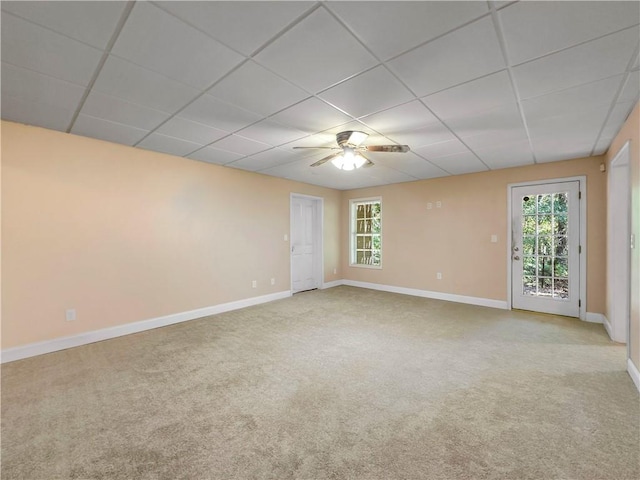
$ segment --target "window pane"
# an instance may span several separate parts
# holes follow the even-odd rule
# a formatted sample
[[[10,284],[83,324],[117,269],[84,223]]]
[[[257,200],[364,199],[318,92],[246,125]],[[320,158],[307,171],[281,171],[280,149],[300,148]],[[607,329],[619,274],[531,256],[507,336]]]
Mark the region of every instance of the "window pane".
[[[528,215],[537,213],[536,212],[536,204],[535,197],[524,196],[522,202],[522,210],[523,214]]]
[[[554,223],[553,227],[554,229],[554,233],[557,235],[566,235],[567,233],[567,216],[565,215],[555,215],[554,218]]]
[[[530,295],[535,296],[537,292],[536,285],[536,278],[533,276],[523,276],[523,294],[526,295]]]
[[[552,232],[552,215],[538,215],[538,235],[550,235]]]
[[[552,204],[551,203],[551,195],[547,194],[537,195],[538,201],[538,213],[551,213]]]
[[[554,279],[554,289],[553,294],[554,298],[567,299],[569,298],[569,294],[568,279]]]
[[[536,238],[534,237],[523,237],[523,254],[526,255],[531,255],[535,254],[536,250]]]
[[[548,236],[539,236],[538,239],[538,255],[552,255],[552,237]]]
[[[363,249],[364,247],[364,237],[362,236],[357,236],[356,247],[358,249]]]
[[[567,203],[567,193],[557,193],[553,195],[553,209],[555,213],[566,213],[568,208]]]
[[[526,276],[535,276],[536,274],[536,258],[534,257],[524,257],[523,260],[523,274]]]
[[[554,238],[554,245],[555,255],[560,256],[564,256],[568,255],[567,238],[566,236],[559,236]]]
[[[365,209],[364,205],[358,205],[357,208],[357,218],[364,218],[365,214]]]
[[[553,291],[552,290],[552,279],[550,278],[538,278],[538,295],[541,296],[552,296]]]
[[[523,235],[536,235],[536,217],[534,216],[527,216],[523,217]]]
[[[537,276],[547,276],[552,277],[552,257],[538,257],[538,269]]]
[[[554,277],[568,277],[568,259],[565,257],[556,257],[554,260]]]

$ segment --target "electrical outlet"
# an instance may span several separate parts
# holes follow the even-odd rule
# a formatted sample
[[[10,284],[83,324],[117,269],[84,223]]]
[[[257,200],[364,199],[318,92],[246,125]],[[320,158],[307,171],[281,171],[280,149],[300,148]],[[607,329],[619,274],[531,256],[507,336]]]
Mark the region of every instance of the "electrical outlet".
[[[258,281],[254,280],[252,282],[252,288],[257,288],[257,282]]]
[[[428,202],[427,204],[427,208],[428,210],[432,209],[433,205],[431,202]]]
[[[66,312],[66,321],[75,321],[77,317],[76,316],[76,310],[74,309],[67,309]]]
[[[441,201],[437,201],[436,203],[436,207],[439,208],[441,208],[442,204],[442,202]]]
[[[437,280],[441,280],[442,278],[442,274],[441,272],[437,272],[436,276]]]
[[[271,285],[275,285],[275,278],[271,278]]]

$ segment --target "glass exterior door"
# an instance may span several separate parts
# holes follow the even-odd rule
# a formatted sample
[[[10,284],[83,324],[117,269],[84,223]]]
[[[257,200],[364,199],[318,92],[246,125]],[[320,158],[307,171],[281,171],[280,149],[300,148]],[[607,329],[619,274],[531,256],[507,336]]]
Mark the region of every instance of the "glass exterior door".
[[[512,250],[511,254],[512,268],[512,304],[514,308],[578,317],[580,309],[579,296],[579,256],[580,252],[579,231],[579,181],[516,187],[512,188]]]

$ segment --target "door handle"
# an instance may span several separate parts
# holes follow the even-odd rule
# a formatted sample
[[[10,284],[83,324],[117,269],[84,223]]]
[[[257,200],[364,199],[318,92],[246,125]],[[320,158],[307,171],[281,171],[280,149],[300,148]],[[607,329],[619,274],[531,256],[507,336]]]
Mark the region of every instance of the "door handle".
[[[515,260],[520,260],[520,257],[517,255],[512,258]]]
[[[512,249],[517,252],[518,250],[519,252],[519,246],[518,248],[517,246]]]

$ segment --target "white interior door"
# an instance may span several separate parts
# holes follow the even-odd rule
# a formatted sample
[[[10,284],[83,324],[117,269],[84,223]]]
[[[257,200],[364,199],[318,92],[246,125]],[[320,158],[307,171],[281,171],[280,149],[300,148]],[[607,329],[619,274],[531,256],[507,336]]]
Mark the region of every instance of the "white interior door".
[[[318,288],[320,281],[317,268],[319,255],[317,238],[318,232],[318,200],[310,198],[293,196],[291,202],[291,259],[292,293]]]
[[[565,182],[513,187],[511,195],[512,215],[511,225],[512,237],[511,267],[512,271],[512,308],[576,317],[580,316],[580,222],[579,181]]]

